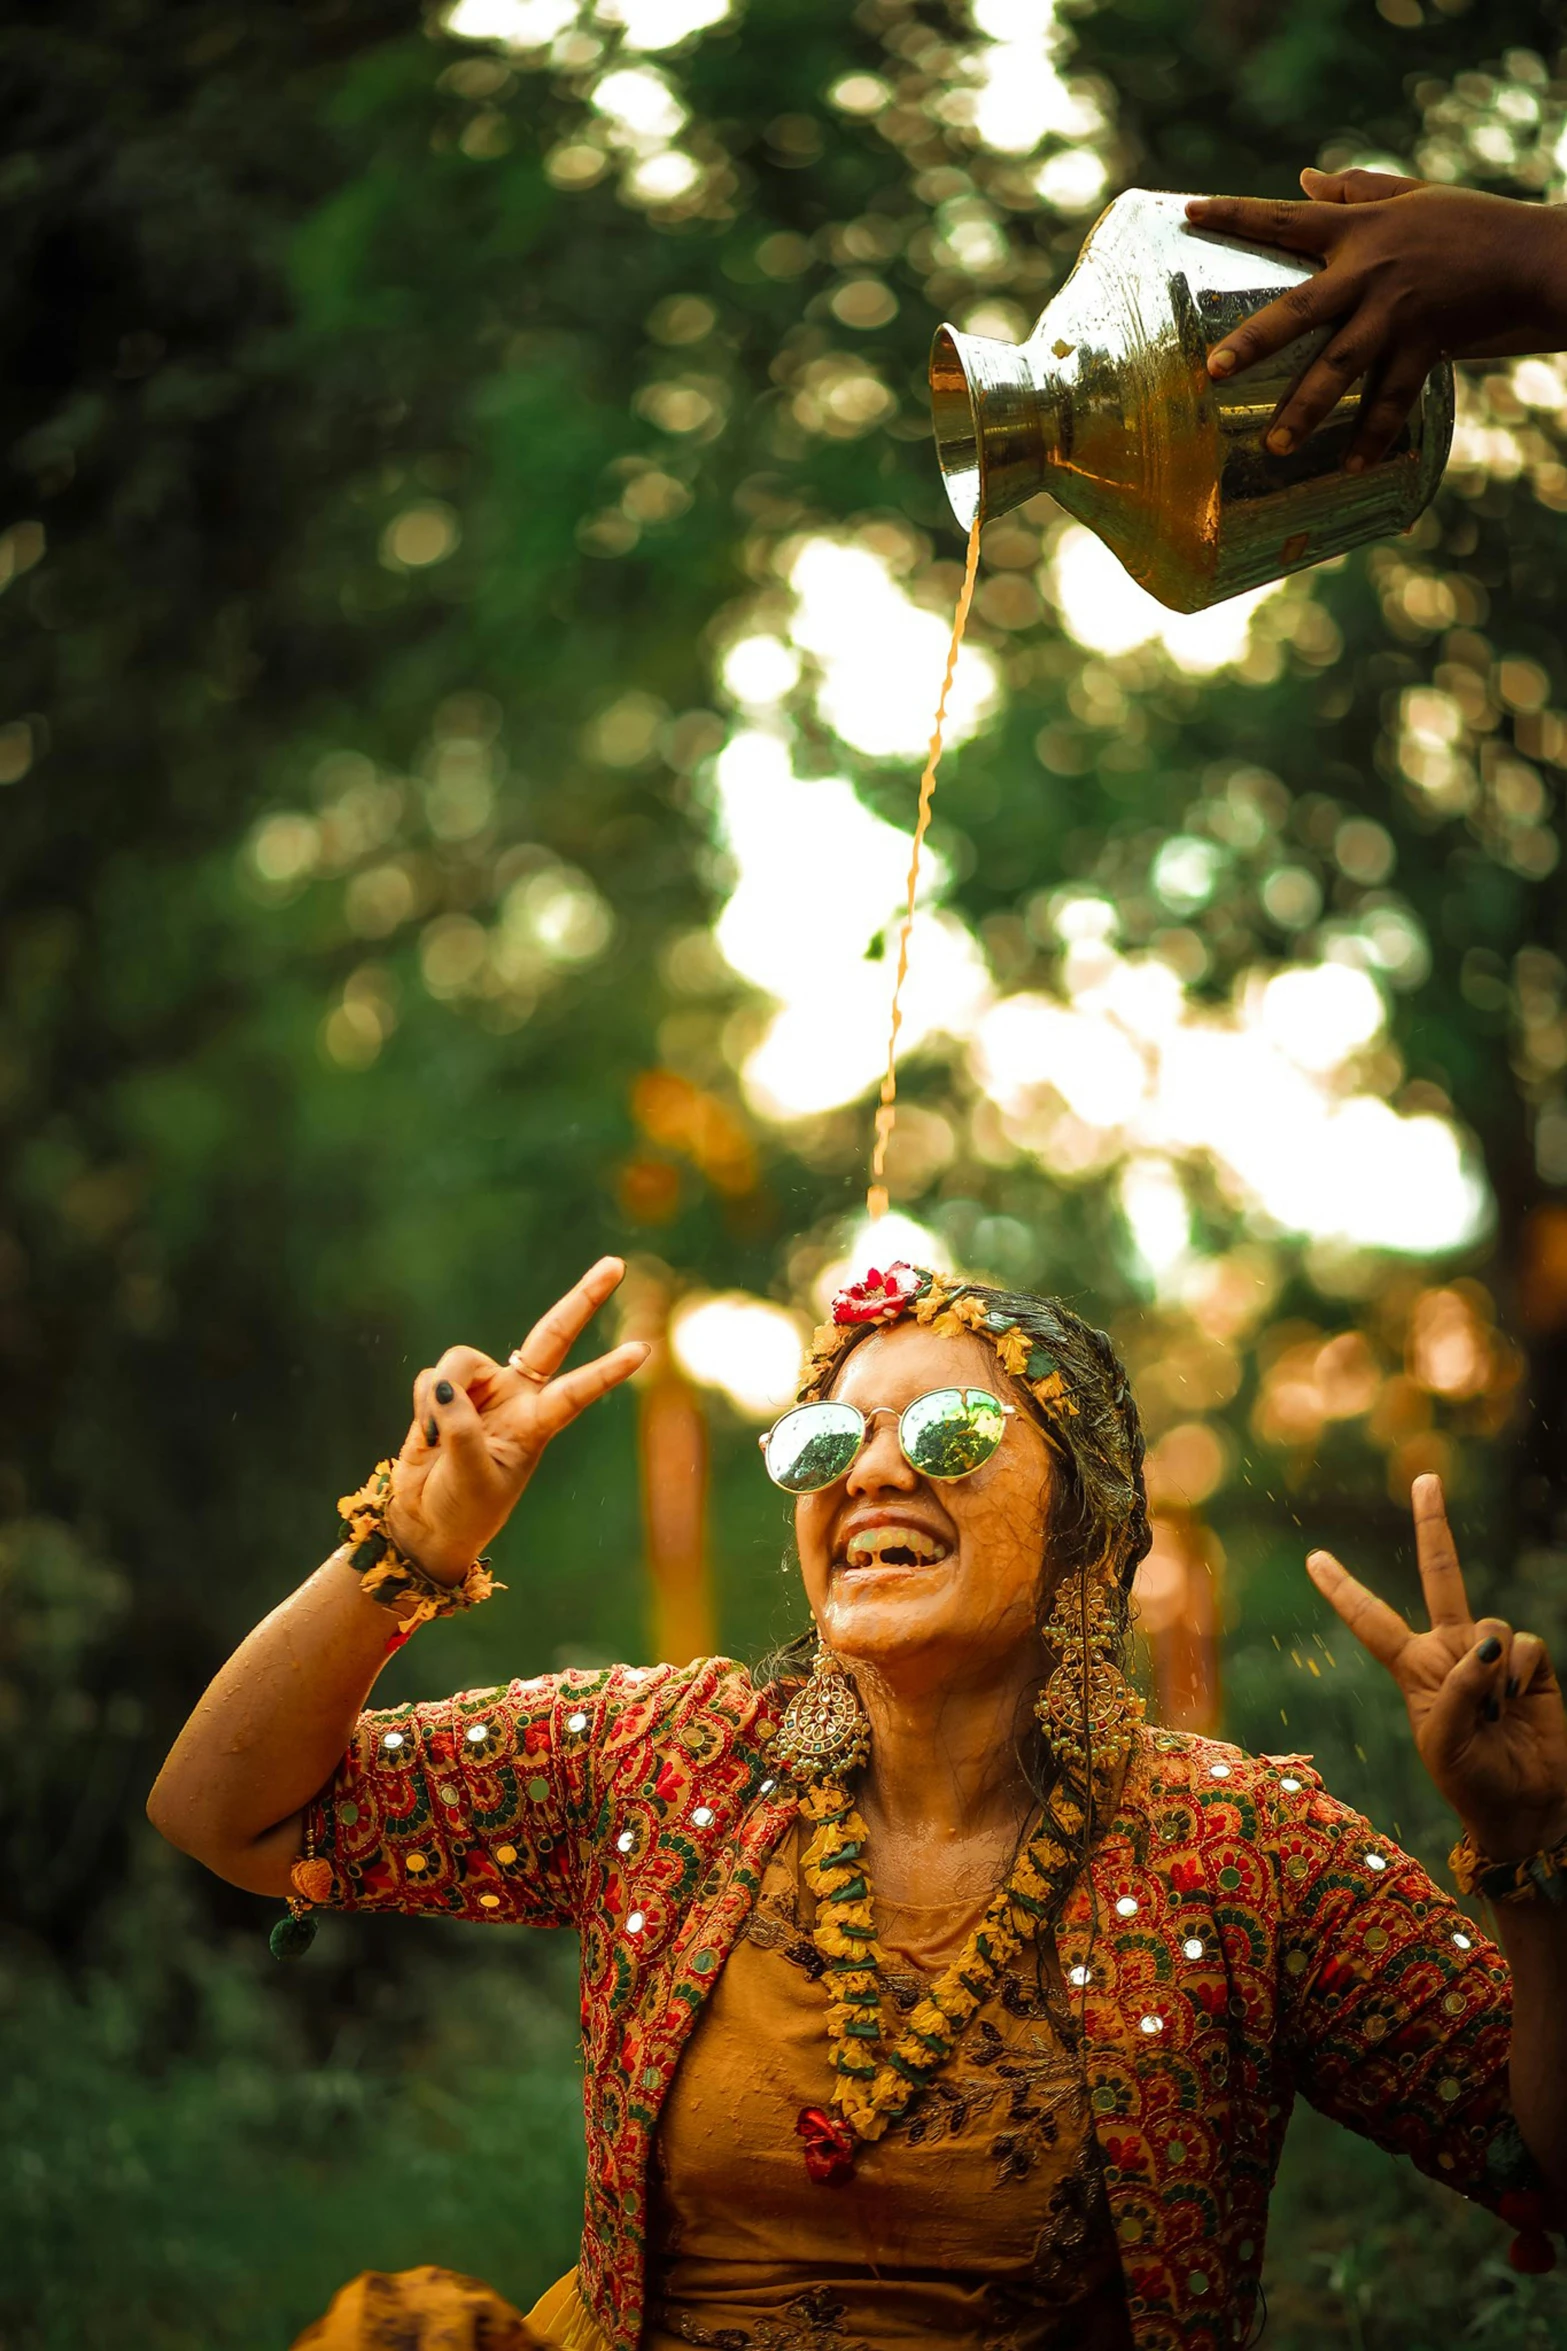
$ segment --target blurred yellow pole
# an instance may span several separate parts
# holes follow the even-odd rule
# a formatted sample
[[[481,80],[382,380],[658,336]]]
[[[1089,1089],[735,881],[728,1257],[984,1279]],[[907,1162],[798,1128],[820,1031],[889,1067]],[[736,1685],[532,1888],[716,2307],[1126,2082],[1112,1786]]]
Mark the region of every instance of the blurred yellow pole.
[[[1215,1737],[1221,1727],[1222,1703],[1218,1633],[1218,1599],[1215,1563],[1205,1529],[1191,1522],[1185,1527],[1187,1576],[1185,1608],[1167,1635],[1167,1645],[1161,1668],[1163,1718],[1174,1728]]]
[[[1154,1512],[1152,1549],[1138,1571],[1134,1589],[1138,1626],[1151,1649],[1158,1720],[1172,1728],[1215,1736],[1222,1717],[1219,1644],[1219,1577],[1223,1556],[1215,1537],[1192,1513],[1165,1508]]]
[[[650,1277],[640,1280],[626,1320],[626,1335],[648,1340],[654,1351],[637,1379],[637,1438],[652,1661],[680,1665],[714,1653],[716,1644],[706,1536],[709,1460],[707,1423],[699,1394],[674,1363],[668,1343],[670,1286]]]

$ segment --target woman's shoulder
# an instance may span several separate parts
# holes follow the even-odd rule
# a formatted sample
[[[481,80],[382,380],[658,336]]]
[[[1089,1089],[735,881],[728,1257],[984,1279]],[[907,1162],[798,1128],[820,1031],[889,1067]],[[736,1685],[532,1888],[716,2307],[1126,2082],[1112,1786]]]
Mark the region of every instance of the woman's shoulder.
[[[1422,1898],[1429,1887],[1421,1866],[1352,1806],[1331,1793],[1309,1756],[1295,1752],[1254,1754],[1231,1742],[1154,1726],[1142,1730],[1122,1798],[1122,1831],[1150,1833],[1173,1870],[1194,1872],[1200,1880],[1217,1868],[1220,1887],[1239,1886],[1247,1874],[1244,1852],[1271,1856],[1267,1879],[1278,1902],[1295,1913],[1311,1908],[1325,1888],[1356,1894],[1402,1889]]]
[[[571,1727],[591,1743],[675,1736],[692,1749],[713,1739],[725,1741],[736,1735],[770,1738],[788,1694],[757,1683],[749,1665],[726,1656],[708,1656],[682,1664],[635,1665],[622,1662],[589,1671],[579,1669],[543,1678],[532,1686],[536,1695],[565,1710]]]
[[[1300,1753],[1254,1754],[1228,1741],[1160,1726],[1143,1726],[1138,1733],[1138,1764],[1150,1791],[1218,1800],[1249,1801],[1272,1798],[1327,1798],[1323,1781],[1309,1756]]]
[[[778,1785],[769,1749],[789,1692],[758,1684],[747,1664],[719,1655],[677,1666],[608,1668],[591,1732],[605,1786],[651,1791],[662,1807],[679,1803],[682,1790],[720,1819]]]
[[[459,1692],[435,1704],[459,1708],[493,1706],[503,1700],[538,1714],[558,1706],[583,1713],[587,1721],[635,1707],[651,1717],[690,1708],[754,1705],[764,1694],[746,1664],[728,1657],[712,1655],[678,1665],[616,1663],[580,1665],[514,1678],[508,1683]]]
[[[693,1744],[698,1723],[708,1723],[715,1733],[754,1730],[759,1737],[770,1737],[788,1694],[757,1686],[747,1665],[726,1657],[706,1657],[681,1665],[579,1665],[525,1676],[423,1702],[404,1701],[366,1710],[359,1719],[358,1736],[372,1746],[385,1741],[402,1751],[408,1738],[474,1750],[471,1761],[504,1750],[513,1739],[536,1753],[555,1746],[584,1754],[632,1738],[682,1731]]]

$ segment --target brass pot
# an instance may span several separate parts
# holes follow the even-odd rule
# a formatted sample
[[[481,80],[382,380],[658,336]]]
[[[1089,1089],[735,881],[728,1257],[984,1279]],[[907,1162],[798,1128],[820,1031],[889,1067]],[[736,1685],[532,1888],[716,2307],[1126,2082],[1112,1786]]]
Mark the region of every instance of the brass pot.
[[[1298,450],[1279,458],[1262,445],[1277,404],[1335,329],[1316,329],[1239,376],[1217,381],[1206,373],[1207,353],[1247,316],[1314,273],[1318,264],[1197,228],[1184,218],[1185,195],[1129,190],[1100,214],[1069,277],[1022,346],[964,334],[944,324],[933,339],[930,373],[936,443],[950,504],[964,530],[1045,491],[1104,540],[1138,582],[1170,609],[1194,611],[1410,525],[1432,498],[1448,454],[1453,426],[1453,371],[1445,362],[1433,370],[1388,456],[1358,475],[1342,471],[1359,419],[1361,387],[1354,387]]]

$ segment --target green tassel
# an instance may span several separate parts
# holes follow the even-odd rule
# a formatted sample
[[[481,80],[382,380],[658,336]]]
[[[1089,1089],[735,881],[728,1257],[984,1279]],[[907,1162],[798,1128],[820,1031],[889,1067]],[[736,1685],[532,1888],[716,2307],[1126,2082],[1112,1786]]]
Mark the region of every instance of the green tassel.
[[[296,1914],[289,1911],[274,1924],[269,1936],[269,1948],[274,1959],[282,1961],[302,1958],[313,1943],[317,1930],[317,1922],[313,1913]]]

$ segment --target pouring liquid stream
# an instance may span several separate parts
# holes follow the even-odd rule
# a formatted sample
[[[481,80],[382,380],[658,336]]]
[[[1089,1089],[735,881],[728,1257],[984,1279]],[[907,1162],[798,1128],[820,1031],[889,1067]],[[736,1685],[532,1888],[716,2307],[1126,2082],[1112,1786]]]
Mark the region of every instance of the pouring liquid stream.
[[[881,1085],[867,1197],[867,1212],[873,1221],[886,1214],[890,1200],[884,1178],[887,1154],[896,1121],[897,1051],[922,850],[930,820],[937,774],[942,754],[947,707],[975,587],[981,525],[977,514],[969,532],[964,572],[941,690],[921,781],[907,888],[906,907],[900,927],[886,1070]]]

